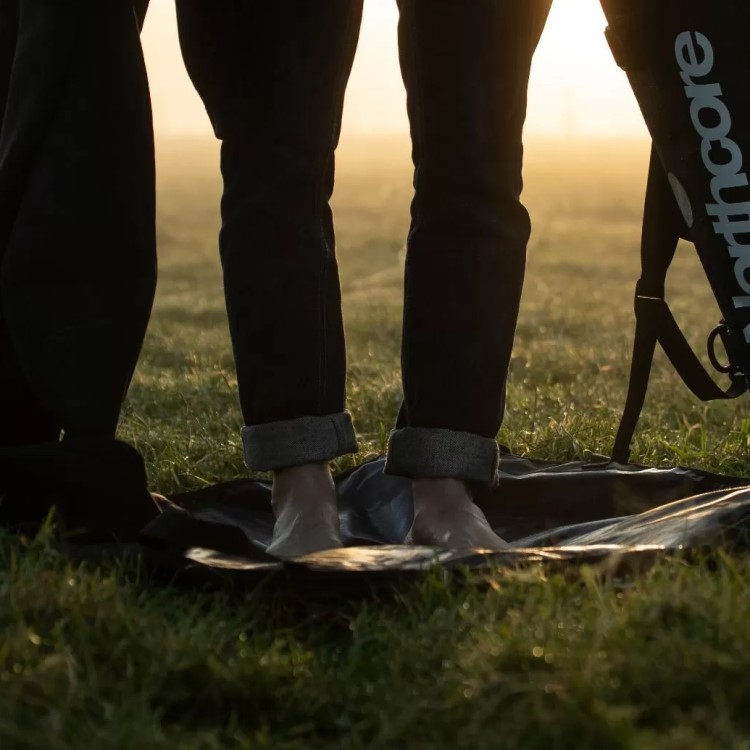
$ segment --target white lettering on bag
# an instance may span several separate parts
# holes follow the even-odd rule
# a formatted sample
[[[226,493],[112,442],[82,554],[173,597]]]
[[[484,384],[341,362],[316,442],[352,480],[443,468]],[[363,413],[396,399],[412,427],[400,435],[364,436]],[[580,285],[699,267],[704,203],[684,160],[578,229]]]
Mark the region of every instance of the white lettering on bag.
[[[733,271],[736,282],[743,294],[732,297],[736,309],[750,308],[750,282],[745,275],[750,266],[750,244],[743,244],[738,238],[744,235],[750,236],[750,201],[730,202],[724,196],[729,189],[747,187],[750,183],[744,168],[744,158],[740,146],[731,138],[732,120],[730,111],[722,99],[723,93],[720,83],[696,82],[707,77],[713,70],[715,57],[713,48],[708,38],[699,32],[682,32],[675,39],[675,55],[690,105],[691,120],[696,132],[702,140],[701,149],[702,160],[711,176],[710,186],[713,202],[705,205],[708,215],[713,218],[714,232],[726,241],[729,255],[734,261]],[[750,343],[750,324],[743,331],[746,342]]]

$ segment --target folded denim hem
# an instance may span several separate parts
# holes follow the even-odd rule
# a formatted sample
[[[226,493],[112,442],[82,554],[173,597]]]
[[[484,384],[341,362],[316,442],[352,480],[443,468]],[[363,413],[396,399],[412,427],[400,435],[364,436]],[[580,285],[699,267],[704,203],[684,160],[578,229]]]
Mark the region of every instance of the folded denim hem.
[[[268,471],[311,463],[327,461],[342,455],[357,452],[358,448],[351,417],[347,412],[323,416],[307,416],[294,419],[243,427],[242,436],[246,466],[252,471]]]
[[[496,482],[499,464],[499,447],[496,441],[476,434],[443,429],[407,427],[395,430],[390,435],[388,452],[384,472],[409,477],[446,477],[492,484]]]

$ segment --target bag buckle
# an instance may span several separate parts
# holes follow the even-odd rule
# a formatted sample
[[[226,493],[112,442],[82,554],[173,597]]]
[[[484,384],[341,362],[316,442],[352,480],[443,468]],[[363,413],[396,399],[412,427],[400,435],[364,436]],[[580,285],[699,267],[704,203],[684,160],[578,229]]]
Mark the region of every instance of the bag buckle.
[[[732,361],[731,332],[725,321],[721,321],[717,327],[712,330],[708,337],[707,344],[707,351],[708,357],[712,365],[718,372],[730,375],[733,375],[739,372],[741,368]],[[717,356],[716,345],[717,339],[720,339],[727,358],[727,364],[722,364]]]

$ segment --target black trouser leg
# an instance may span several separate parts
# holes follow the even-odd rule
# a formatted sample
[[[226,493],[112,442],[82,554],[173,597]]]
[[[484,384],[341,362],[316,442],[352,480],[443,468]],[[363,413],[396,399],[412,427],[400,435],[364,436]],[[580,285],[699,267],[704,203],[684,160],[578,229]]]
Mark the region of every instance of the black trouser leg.
[[[495,437],[502,421],[506,381],[522,287],[530,222],[521,202],[522,136],[531,60],[546,20],[551,0],[473,0],[469,3],[455,0],[400,0],[399,40],[402,72],[407,91],[415,170],[412,219],[407,248],[402,366],[405,401],[391,442],[388,471],[415,476],[449,476],[491,481],[497,460]]]
[[[32,392],[23,373],[12,345],[2,309],[0,307],[0,445],[33,443],[55,439],[59,435],[61,426],[51,413],[45,410]],[[18,0],[0,0],[0,124],[4,119],[18,32]]]
[[[411,426],[443,428],[495,437],[502,417],[505,385],[524,274],[526,246],[530,230],[528,214],[521,204],[522,133],[531,60],[546,20],[551,0],[475,0],[471,4],[447,0],[402,0],[399,33],[402,69],[407,92],[415,168],[415,191],[407,255],[403,357],[405,400],[404,423]]]
[[[183,0],[178,4],[183,49],[189,71],[204,100],[219,137],[223,140],[221,161],[224,184],[220,246],[228,313],[243,416],[249,431],[245,433],[248,461],[253,468],[271,468],[322,459],[352,448],[353,432],[343,413],[345,396],[345,350],[333,224],[329,202],[334,182],[334,153],[338,142],[345,90],[356,47],[362,11],[361,0],[277,0],[273,3],[229,0],[207,9],[199,0]],[[272,425],[304,418],[322,419],[278,429]],[[273,445],[262,460],[255,455]],[[330,438],[331,450],[318,448]]]
[[[334,152],[338,141],[344,94],[357,42],[362,7],[358,0],[277,0],[273,3],[248,0],[225,0],[212,9],[202,8],[200,0],[184,0],[179,4],[185,60],[223,142],[221,163],[224,180],[221,246],[227,304],[244,419],[250,425],[343,411],[344,404],[345,356],[333,227],[329,199],[333,190]]]
[[[136,363],[151,308],[155,283],[154,174],[153,139],[147,81],[133,5],[127,0],[84,0],[64,5],[55,0],[17,0],[19,33],[13,59],[0,145],[0,299],[6,336],[0,335],[0,389],[3,401],[12,400],[15,389],[34,396],[31,400],[50,420],[36,437],[38,441],[54,439],[62,427],[68,437],[112,437],[115,431],[120,407]],[[0,438],[14,443],[22,414],[10,410],[0,414]]]

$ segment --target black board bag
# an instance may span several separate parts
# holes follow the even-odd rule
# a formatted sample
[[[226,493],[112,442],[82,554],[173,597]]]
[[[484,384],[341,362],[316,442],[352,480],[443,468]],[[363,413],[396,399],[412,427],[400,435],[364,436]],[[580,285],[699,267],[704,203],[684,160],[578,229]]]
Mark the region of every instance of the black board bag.
[[[747,391],[750,374],[750,201],[747,159],[750,153],[750,4],[745,0],[617,0],[600,0],[608,22],[607,36],[617,63],[625,69],[653,140],[642,235],[642,273],[635,292],[636,331],[628,398],[613,450],[613,459],[624,464],[629,458],[631,439],[644,403],[655,346],[659,343],[689,389],[701,400],[735,398]],[[730,378],[723,389],[714,382],[683,336],[664,299],[666,273],[681,237],[693,242],[723,317],[708,339],[708,357],[715,368]],[[724,345],[725,356],[716,353],[718,342]]]
[[[0,0],[0,447],[57,442],[63,430],[66,438],[111,440],[115,433],[121,405],[140,351],[152,305],[156,277],[155,194],[154,148],[148,85],[139,36],[147,5],[146,0]]]

